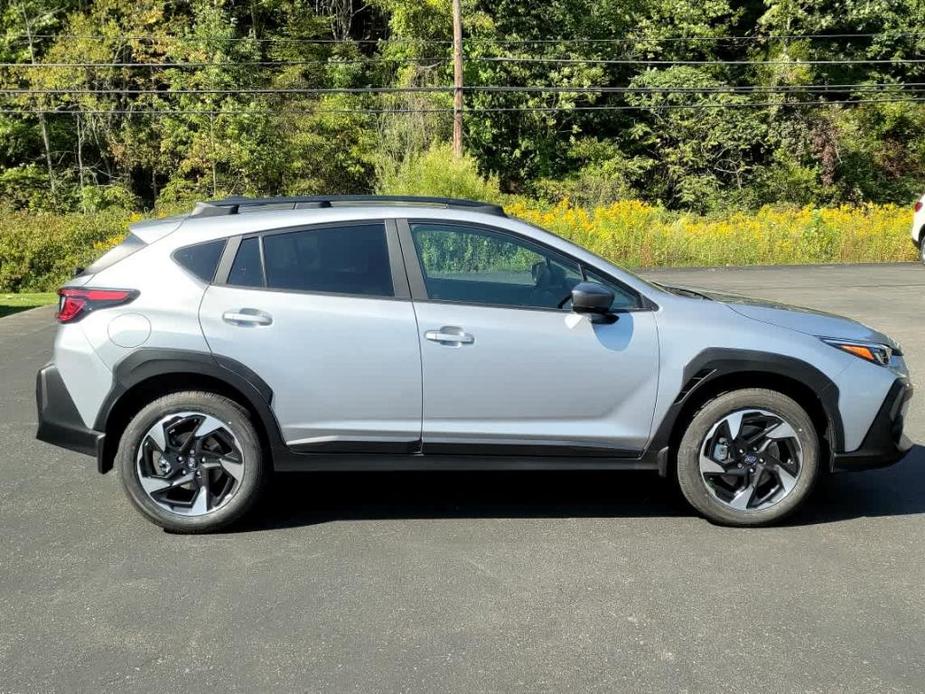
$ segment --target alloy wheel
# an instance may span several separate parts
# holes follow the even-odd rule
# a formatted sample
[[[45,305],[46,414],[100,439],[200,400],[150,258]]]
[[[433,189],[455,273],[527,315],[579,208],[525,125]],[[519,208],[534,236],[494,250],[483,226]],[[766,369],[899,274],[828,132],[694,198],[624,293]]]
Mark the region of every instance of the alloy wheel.
[[[140,484],[149,498],[160,507],[172,513],[187,516],[200,516],[213,512],[226,504],[238,490],[243,479],[245,462],[241,446],[229,426],[212,415],[191,411],[170,414],[157,421],[143,437],[136,458],[136,470]]]
[[[755,511],[769,508],[789,495],[802,475],[803,451],[796,429],[780,415],[770,411],[758,409],[743,409],[727,414],[710,428],[701,445],[699,457],[700,474],[710,494],[726,506],[737,511]]]

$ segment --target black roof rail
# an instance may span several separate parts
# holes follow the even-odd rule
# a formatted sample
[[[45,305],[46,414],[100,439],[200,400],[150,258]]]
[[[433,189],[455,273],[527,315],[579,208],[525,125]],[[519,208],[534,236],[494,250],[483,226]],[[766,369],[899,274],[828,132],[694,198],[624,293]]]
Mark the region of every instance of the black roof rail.
[[[415,205],[443,207],[449,209],[462,209],[500,216],[507,216],[500,205],[472,200],[439,197],[388,195],[316,195],[310,196],[272,197],[262,198],[231,197],[219,200],[197,203],[191,215],[193,217],[206,217],[238,214],[246,210],[256,211],[260,209],[307,209],[328,208],[336,206],[367,205]]]

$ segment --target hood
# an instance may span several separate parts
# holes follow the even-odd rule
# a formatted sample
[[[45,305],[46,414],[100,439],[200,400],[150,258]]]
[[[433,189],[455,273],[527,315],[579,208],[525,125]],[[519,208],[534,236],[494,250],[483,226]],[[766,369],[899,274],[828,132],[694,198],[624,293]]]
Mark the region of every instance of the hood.
[[[814,336],[887,344],[897,350],[899,346],[888,336],[857,321],[841,316],[812,309],[784,304],[768,300],[756,299],[738,295],[702,290],[692,290],[685,288],[680,291],[696,293],[701,296],[724,304],[737,313],[751,319]]]

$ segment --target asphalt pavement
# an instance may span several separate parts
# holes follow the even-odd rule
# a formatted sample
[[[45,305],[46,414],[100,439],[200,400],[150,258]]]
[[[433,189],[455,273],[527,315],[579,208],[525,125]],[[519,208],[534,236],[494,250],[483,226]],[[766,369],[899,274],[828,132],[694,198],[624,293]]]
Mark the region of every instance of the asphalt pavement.
[[[544,472],[301,474],[279,479],[256,517],[234,532],[208,536],[178,536],[162,532],[132,511],[114,475],[98,476],[92,459],[35,441],[34,373],[50,356],[54,328],[50,309],[39,309],[0,320],[0,692],[179,691],[482,692],[542,691],[925,692],[925,449],[918,445],[903,462],[889,469],[832,477],[819,488],[806,509],[782,527],[747,530],[717,528],[692,514],[667,483],[650,473]],[[657,280],[749,294],[846,314],[881,329],[901,341],[914,377],[925,372],[925,266],[903,265],[660,271],[649,274]],[[920,388],[906,430],[916,442],[925,442],[925,405]]]

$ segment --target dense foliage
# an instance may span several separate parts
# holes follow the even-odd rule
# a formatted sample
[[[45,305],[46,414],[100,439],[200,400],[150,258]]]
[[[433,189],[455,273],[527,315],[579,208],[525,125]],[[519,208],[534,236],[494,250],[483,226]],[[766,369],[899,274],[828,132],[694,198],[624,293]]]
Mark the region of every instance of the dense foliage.
[[[735,212],[708,216],[668,210],[639,201],[621,201],[593,208],[577,207],[567,202],[540,204],[518,196],[503,199],[507,212],[559,234],[620,265],[638,267],[904,261],[915,259],[915,250],[908,238],[909,214],[907,207],[871,204],[830,208],[763,207],[756,212]],[[84,267],[125,236],[127,225],[140,217],[111,208],[100,212],[56,214],[43,212],[4,212],[0,217],[0,292],[51,291],[71,276],[75,267]],[[466,261],[470,267],[529,270],[532,258],[500,243],[470,243]],[[434,243],[425,240],[423,249],[432,266],[448,272],[457,268],[444,258],[435,257]]]
[[[925,0],[507,0],[464,1],[466,86],[509,88],[466,92],[465,142],[476,164],[460,163],[452,184],[426,152],[435,146],[448,166],[449,91],[361,92],[364,87],[444,87],[451,84],[450,0],[11,0],[0,7],[0,66],[0,199],[7,207],[63,210],[138,209],[224,194],[280,194],[398,190],[484,196],[497,188],[552,204],[565,200],[592,207],[634,198],[667,210],[708,211],[757,208],[765,204],[909,203],[925,183],[925,104],[918,102],[925,65],[911,61],[925,56]],[[553,87],[555,91],[522,91],[528,87]],[[375,113],[381,109],[401,109],[411,113]],[[586,110],[600,105],[624,110]]]

